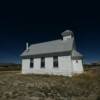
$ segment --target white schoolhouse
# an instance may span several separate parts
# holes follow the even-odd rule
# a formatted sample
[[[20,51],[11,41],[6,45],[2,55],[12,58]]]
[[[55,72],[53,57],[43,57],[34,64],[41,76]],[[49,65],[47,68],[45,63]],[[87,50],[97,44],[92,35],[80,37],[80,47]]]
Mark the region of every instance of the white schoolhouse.
[[[28,42],[26,45],[26,50],[21,54],[22,60],[22,73],[25,74],[41,74],[56,75],[71,76],[75,74],[78,74],[83,73],[83,63],[82,65],[83,56],[77,51],[74,39],[74,33],[72,31],[68,30],[67,30],[63,32],[62,32],[61,36],[62,34],[63,39],[60,39],[46,42],[35,44],[33,44],[28,47]]]

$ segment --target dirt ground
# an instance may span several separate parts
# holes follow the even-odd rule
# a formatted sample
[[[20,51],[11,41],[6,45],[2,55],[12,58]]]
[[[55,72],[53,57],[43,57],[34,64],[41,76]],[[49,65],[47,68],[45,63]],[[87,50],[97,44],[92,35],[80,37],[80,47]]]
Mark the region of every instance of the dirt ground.
[[[100,100],[100,71],[90,71],[83,73],[85,74],[79,75],[75,75],[75,76],[71,78],[67,77],[59,76],[39,75],[23,75],[19,72],[21,71],[0,71],[0,100]]]

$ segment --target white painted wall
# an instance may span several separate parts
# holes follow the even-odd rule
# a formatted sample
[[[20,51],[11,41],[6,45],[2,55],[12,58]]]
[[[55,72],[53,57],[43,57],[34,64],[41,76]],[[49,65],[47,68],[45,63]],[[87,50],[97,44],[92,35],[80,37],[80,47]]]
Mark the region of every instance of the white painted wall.
[[[78,74],[83,73],[84,69],[83,71],[83,67],[82,60],[80,59],[78,60],[72,60],[73,66],[73,74]],[[78,61],[78,62],[77,63],[77,61]]]
[[[63,40],[66,40],[72,38],[72,36],[70,35],[69,36],[65,36],[64,35]]]
[[[41,68],[41,59],[39,58],[35,58],[34,61],[34,67],[32,68],[30,68],[30,59],[23,59],[22,62],[22,73],[25,74],[33,73],[36,74],[45,74],[54,75],[58,75],[71,76],[72,74],[72,69],[73,71],[72,67],[73,69],[72,64],[71,57],[69,56],[62,56],[58,57],[58,68],[54,68],[53,65],[53,57],[49,57],[45,58],[45,68]]]
[[[62,75],[67,76],[72,76],[72,71],[73,71],[72,67],[73,69],[72,65],[71,56],[60,56],[62,57],[58,57],[59,65],[59,69],[60,67],[59,71]]]
[[[28,73],[32,73],[32,70],[34,69],[30,68],[30,59],[22,59],[22,73],[24,74]]]

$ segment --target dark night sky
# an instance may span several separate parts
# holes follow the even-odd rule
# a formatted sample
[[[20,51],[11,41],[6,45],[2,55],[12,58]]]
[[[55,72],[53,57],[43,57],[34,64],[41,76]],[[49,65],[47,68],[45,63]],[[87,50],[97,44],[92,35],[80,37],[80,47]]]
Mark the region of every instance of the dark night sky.
[[[14,2],[16,1],[10,2],[2,2],[0,6],[0,63],[18,63],[22,60],[20,60],[20,55],[23,51],[25,48],[25,43],[29,41],[29,44],[42,42],[61,38],[60,33],[67,29],[68,29],[72,30],[75,34],[76,42],[78,50],[84,55],[85,62],[89,62],[100,61],[100,11],[99,2],[86,1],[82,2],[81,0],[76,2],[71,1],[61,2],[56,1],[50,2],[48,0],[44,2],[37,1],[33,2]]]

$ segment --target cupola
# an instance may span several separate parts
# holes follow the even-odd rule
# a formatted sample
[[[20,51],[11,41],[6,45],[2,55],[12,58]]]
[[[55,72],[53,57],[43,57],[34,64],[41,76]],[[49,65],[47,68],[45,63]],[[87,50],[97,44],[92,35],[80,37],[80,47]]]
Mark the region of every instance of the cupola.
[[[61,34],[63,38],[63,40],[66,40],[71,38],[75,35],[74,34],[71,30],[67,30],[63,32],[61,33],[63,34]]]

